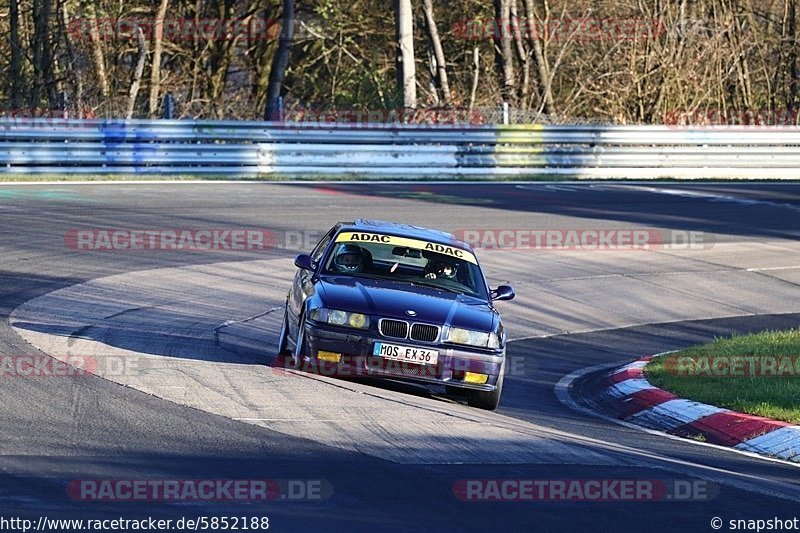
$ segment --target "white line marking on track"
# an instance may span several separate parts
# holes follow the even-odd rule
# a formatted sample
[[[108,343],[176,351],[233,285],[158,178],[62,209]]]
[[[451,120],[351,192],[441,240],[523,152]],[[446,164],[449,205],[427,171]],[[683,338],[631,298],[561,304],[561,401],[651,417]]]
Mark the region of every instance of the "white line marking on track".
[[[747,198],[715,193],[682,189],[675,189],[660,187],[647,187],[639,186],[635,187],[626,185],[616,185],[608,188],[647,192],[658,194],[676,196],[695,199],[703,199],[715,202],[725,202],[748,206],[765,206],[786,208],[796,211],[800,211],[800,206],[792,204],[765,200]]]
[[[796,269],[800,269],[800,265],[796,266],[789,266],[775,267],[753,268],[749,268],[745,271],[752,272],[772,271],[787,270]]]

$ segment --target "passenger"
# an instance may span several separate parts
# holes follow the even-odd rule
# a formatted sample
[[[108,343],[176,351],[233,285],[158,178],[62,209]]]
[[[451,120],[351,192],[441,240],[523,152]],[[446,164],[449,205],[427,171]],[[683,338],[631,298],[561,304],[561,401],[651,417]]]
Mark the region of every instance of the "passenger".
[[[442,279],[455,280],[458,267],[456,263],[441,261],[436,261],[429,264],[426,268],[425,278],[430,279]]]

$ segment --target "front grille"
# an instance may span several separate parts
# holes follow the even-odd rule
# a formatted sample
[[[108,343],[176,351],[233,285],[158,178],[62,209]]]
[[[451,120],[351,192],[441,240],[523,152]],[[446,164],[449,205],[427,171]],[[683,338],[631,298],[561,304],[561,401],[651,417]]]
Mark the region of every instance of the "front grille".
[[[404,321],[387,319],[380,320],[379,328],[380,332],[383,336],[403,339],[408,336],[408,323]]]
[[[438,338],[439,332],[439,328],[436,326],[424,324],[413,324],[411,328],[411,339],[418,341],[429,342],[433,342]]]

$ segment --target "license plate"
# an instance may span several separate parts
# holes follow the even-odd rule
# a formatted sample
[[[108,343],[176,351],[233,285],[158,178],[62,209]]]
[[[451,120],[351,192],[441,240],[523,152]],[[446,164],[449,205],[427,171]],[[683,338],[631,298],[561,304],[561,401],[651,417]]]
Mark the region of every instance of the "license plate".
[[[374,343],[373,355],[380,356],[389,359],[407,362],[424,365],[432,365],[437,363],[438,359],[438,351],[423,348],[397,345],[378,342]]]

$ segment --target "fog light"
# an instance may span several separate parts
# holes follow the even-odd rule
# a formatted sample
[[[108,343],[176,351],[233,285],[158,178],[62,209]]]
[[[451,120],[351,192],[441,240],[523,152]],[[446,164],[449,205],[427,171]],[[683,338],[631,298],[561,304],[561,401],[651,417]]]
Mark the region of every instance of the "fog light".
[[[328,362],[339,363],[342,356],[342,354],[333,352],[325,351],[318,351],[317,356],[319,360]]]
[[[464,378],[464,382],[478,384],[485,384],[488,380],[488,375],[480,373],[466,372]]]

